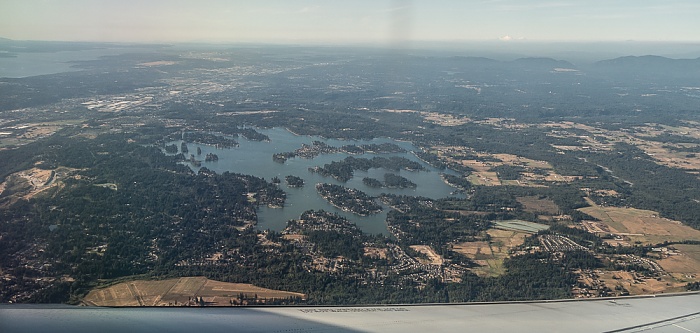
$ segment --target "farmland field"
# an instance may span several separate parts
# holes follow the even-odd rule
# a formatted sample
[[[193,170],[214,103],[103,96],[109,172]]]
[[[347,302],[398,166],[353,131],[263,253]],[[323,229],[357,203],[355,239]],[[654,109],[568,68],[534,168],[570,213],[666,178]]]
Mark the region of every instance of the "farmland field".
[[[201,298],[206,305],[221,306],[230,306],[232,299],[249,298],[258,300],[275,299],[282,299],[292,297],[305,298],[305,294],[268,289],[255,286],[251,284],[231,283],[209,280],[203,277],[183,277],[183,278],[158,281],[145,281],[139,280],[121,283],[109,287],[92,290],[83,300],[84,304],[95,306],[163,306],[194,305],[194,300]]]
[[[494,252],[494,248],[489,242],[483,241],[476,242],[466,242],[454,245],[453,250],[470,258],[479,266],[473,269],[474,273],[480,276],[497,276],[503,274],[505,271],[503,267],[503,260],[508,256],[507,251]]]
[[[630,208],[606,207],[598,206],[594,204],[590,207],[578,209],[583,212],[599,219],[601,223],[609,227],[611,233],[616,234],[625,235],[632,241],[638,241],[644,243],[660,243],[666,241],[700,240],[700,231],[692,228],[676,221],[660,217],[658,213],[653,211]]]
[[[503,267],[503,260],[510,256],[510,250],[517,246],[521,245],[528,234],[524,232],[515,230],[490,229],[486,232],[491,237],[490,241],[463,242],[453,246],[453,250],[468,257],[480,266],[473,268],[474,273],[480,276],[497,276],[502,274],[506,271]]]
[[[536,213],[542,213],[550,215],[556,215],[560,212],[560,208],[554,203],[554,201],[548,198],[540,198],[537,196],[526,196],[524,197],[518,197],[517,201],[524,206],[524,210],[527,212]]]
[[[668,272],[674,274],[679,274],[680,279],[692,279],[699,280],[698,272],[700,272],[700,245],[680,244],[672,245],[678,252],[678,254],[669,256],[656,262]]]
[[[684,291],[684,287],[685,283],[679,281],[668,275],[657,278],[647,278],[634,272],[620,271],[604,271],[599,276],[600,280],[609,288],[613,290],[617,288],[625,288],[631,295],[654,294],[668,292],[679,292]]]

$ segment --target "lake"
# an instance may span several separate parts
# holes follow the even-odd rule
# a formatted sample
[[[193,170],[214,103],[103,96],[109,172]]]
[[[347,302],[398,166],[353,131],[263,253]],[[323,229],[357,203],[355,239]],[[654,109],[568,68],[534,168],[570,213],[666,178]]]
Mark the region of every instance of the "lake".
[[[387,206],[381,213],[364,217],[338,209],[319,196],[314,185],[323,182],[341,185],[361,190],[372,196],[387,193],[427,197],[435,199],[450,196],[455,189],[445,184],[440,177],[441,171],[423,162],[409,152],[417,149],[411,143],[398,141],[387,138],[379,138],[371,140],[344,141],[313,136],[298,136],[282,128],[256,129],[270,138],[269,142],[250,141],[242,137],[238,138],[239,147],[223,149],[208,145],[188,143],[189,153],[196,153],[197,147],[201,148],[203,154],[198,158],[202,160],[207,153],[216,153],[220,159],[215,162],[202,162],[201,166],[221,174],[226,171],[257,176],[270,180],[276,176],[282,180],[280,187],[288,194],[284,208],[270,208],[262,205],[258,211],[258,228],[262,230],[269,229],[279,231],[285,227],[288,220],[299,218],[302,212],[310,209],[331,211],[343,216],[358,225],[364,232],[374,234],[388,234],[385,220],[388,210]],[[363,177],[372,177],[383,181],[383,174],[391,171],[381,169],[371,169],[366,172],[356,171],[353,178],[346,183],[308,171],[308,168],[340,160],[351,155],[344,153],[320,155],[312,159],[307,159],[298,157],[289,159],[283,164],[272,161],[272,157],[275,153],[295,151],[304,144],[310,144],[314,141],[321,141],[336,147],[350,144],[395,143],[408,151],[404,153],[382,154],[361,154],[352,156],[362,158],[401,156],[420,163],[427,169],[423,171],[406,171],[394,172],[417,184],[416,188],[403,189],[371,188],[364,185],[362,181]],[[304,179],[306,185],[301,188],[289,188],[283,178],[288,175],[294,175]],[[196,172],[200,168],[188,163],[189,167]],[[175,141],[167,144],[175,143],[178,147],[182,141]]]

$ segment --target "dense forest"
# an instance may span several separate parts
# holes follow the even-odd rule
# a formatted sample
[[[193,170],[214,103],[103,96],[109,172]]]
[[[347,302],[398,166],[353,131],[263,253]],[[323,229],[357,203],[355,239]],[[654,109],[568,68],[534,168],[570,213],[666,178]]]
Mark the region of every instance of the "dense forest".
[[[48,260],[56,263],[49,267],[24,268],[23,275],[64,274],[79,276],[83,282],[147,273],[161,265],[171,266],[180,261],[200,257],[223,245],[239,233],[233,228],[256,222],[256,207],[240,193],[256,193],[259,204],[284,202],[285,194],[279,188],[256,177],[227,173],[219,175],[203,169],[197,176],[184,166],[175,163],[176,157],[164,156],[159,149],[128,143],[129,135],[105,135],[93,140],[76,140],[63,135],[54,135],[45,149],[34,152],[34,158],[41,159],[43,167],[51,168],[59,165],[78,169],[76,175],[63,181],[63,186],[50,189],[51,194],[38,196],[28,201],[20,200],[0,211],[4,222],[0,227],[5,245],[0,251],[4,263],[12,263],[24,252],[38,245],[41,249],[38,260]],[[98,184],[115,184],[111,189]],[[14,286],[5,284],[4,288],[12,290]]]

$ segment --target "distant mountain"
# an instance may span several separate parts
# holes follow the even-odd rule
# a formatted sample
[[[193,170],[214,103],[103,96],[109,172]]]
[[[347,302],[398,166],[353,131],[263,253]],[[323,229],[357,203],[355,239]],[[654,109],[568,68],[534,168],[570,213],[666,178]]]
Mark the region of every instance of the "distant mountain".
[[[600,61],[594,64],[594,68],[606,71],[626,72],[640,74],[689,77],[700,75],[700,58],[692,59],[673,59],[660,56],[650,55],[644,56],[628,56],[612,59]]]
[[[499,61],[489,58],[483,57],[461,56],[454,56],[447,59],[457,62],[466,62],[470,63],[487,64],[494,64],[499,63]]]
[[[576,66],[571,63],[567,61],[543,57],[528,57],[526,58],[520,58],[512,61],[513,64],[515,64],[532,67],[541,67],[564,68],[575,68]]]
[[[643,56],[625,56],[607,60],[603,60],[596,63],[597,65],[604,66],[635,66],[662,65],[669,65],[674,64],[687,63],[700,62],[700,58],[694,59],[674,59],[660,56],[652,55],[647,55]]]
[[[553,59],[551,58],[534,58],[521,58],[511,61],[504,61],[483,57],[454,56],[447,59],[447,61],[464,66],[477,66],[483,69],[493,69],[538,70],[542,70],[548,72],[556,68],[562,68],[575,69],[576,66],[567,61]]]

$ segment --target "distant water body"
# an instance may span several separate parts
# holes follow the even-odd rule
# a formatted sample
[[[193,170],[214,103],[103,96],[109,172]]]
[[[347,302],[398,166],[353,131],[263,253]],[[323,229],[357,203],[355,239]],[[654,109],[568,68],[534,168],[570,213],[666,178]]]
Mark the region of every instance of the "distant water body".
[[[75,67],[77,61],[96,60],[103,56],[124,54],[128,50],[121,48],[100,48],[96,49],[73,51],[43,52],[23,52],[15,53],[16,57],[4,57],[0,56],[0,78],[21,78],[42,75],[53,74],[81,70]],[[132,49],[131,52],[138,51]]]
[[[269,142],[250,141],[244,138],[239,138],[239,147],[227,149],[218,149],[212,146],[188,143],[189,153],[196,152],[198,146],[202,151],[201,160],[208,153],[216,153],[220,159],[216,162],[202,162],[202,166],[221,174],[226,171],[262,177],[269,181],[275,176],[282,180],[280,187],[288,194],[284,208],[270,208],[263,206],[258,211],[258,228],[263,230],[268,229],[280,231],[285,227],[288,220],[298,218],[302,212],[312,209],[316,210],[321,209],[337,213],[349,219],[366,232],[372,234],[388,234],[385,221],[388,207],[381,213],[368,216],[360,216],[337,209],[317,194],[315,184],[323,182],[341,185],[361,190],[373,196],[383,193],[427,197],[435,199],[451,196],[455,189],[445,184],[440,177],[441,171],[422,162],[409,151],[417,150],[411,143],[398,141],[386,138],[358,141],[344,141],[312,136],[295,135],[283,128],[258,130],[271,138]],[[402,170],[397,172],[380,169],[371,169],[366,172],[356,170],[353,178],[346,183],[340,182],[331,177],[324,177],[316,173],[312,173],[307,169],[343,159],[351,155],[340,153],[321,155],[312,159],[292,158],[282,164],[273,161],[272,157],[274,153],[293,151],[305,144],[318,140],[337,147],[350,144],[395,143],[408,151],[404,153],[386,154],[364,154],[351,156],[360,158],[399,156],[418,162],[425,167],[426,171],[410,171]],[[362,180],[365,176],[382,180],[386,172],[393,172],[407,178],[418,185],[415,189],[411,188],[405,189],[372,188],[365,186]],[[288,175],[293,175],[303,178],[306,184],[303,188],[289,188],[283,179]],[[195,172],[200,168],[187,163]],[[181,141],[174,142],[179,148]]]

